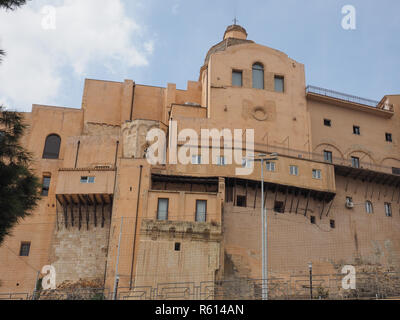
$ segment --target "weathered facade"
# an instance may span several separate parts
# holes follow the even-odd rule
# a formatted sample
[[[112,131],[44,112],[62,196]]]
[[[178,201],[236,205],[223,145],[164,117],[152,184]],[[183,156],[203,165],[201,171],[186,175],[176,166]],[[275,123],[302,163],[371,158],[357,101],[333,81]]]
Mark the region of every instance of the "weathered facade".
[[[247,176],[236,176],[237,164],[201,164],[205,160],[183,164],[170,164],[169,154],[172,135],[171,121],[177,121],[178,130],[193,129],[200,135],[202,129],[255,129],[255,154],[278,152],[278,160],[265,173],[265,194],[268,223],[268,274],[272,277],[284,277],[307,271],[308,262],[312,262],[316,273],[337,273],[342,265],[374,266],[388,270],[400,271],[400,242],[398,237],[400,224],[400,95],[385,96],[379,103],[314,87],[306,87],[304,66],[281,52],[247,40],[247,33],[242,27],[234,25],[227,28],[223,41],[209,50],[198,81],[190,81],[186,90],[178,90],[173,83],[164,88],[139,85],[130,80],[119,83],[86,79],[81,110],[37,105],[25,116],[29,129],[23,142],[35,156],[34,170],[44,181],[43,197],[36,211],[16,227],[0,249],[0,293],[34,291],[39,270],[47,264],[56,268],[58,286],[64,282],[95,281],[112,292],[118,274],[118,287],[134,297],[136,288],[147,288],[169,283],[192,283],[196,286],[226,280],[261,279],[261,209],[260,164],[256,163],[253,173]],[[165,132],[168,144],[166,164],[150,165],[146,158],[149,145],[145,135],[154,127]],[[29,245],[28,255],[21,254],[23,245]]]

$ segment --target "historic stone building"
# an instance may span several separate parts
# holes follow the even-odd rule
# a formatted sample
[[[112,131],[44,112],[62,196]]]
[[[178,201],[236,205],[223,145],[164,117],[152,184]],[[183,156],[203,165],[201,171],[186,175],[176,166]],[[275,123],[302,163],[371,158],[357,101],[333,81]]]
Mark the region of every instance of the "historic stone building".
[[[57,283],[88,281],[113,292],[117,272],[120,290],[128,292],[143,288],[141,292],[170,283],[189,283],[196,287],[225,280],[261,279],[261,203],[260,164],[256,162],[253,174],[246,176],[236,176],[237,164],[226,164],[226,159],[219,158],[217,164],[203,164],[204,157],[192,157],[191,163],[150,165],[146,158],[149,145],[145,138],[150,129],[157,128],[166,133],[169,153],[174,133],[170,121],[177,121],[178,131],[189,128],[200,133],[202,129],[255,129],[255,154],[278,153],[278,159],[265,168],[265,193],[268,222],[268,277],[279,277],[308,272],[308,263],[312,262],[316,273],[334,274],[344,265],[374,266],[388,270],[399,270],[400,264],[400,95],[390,95],[377,102],[306,85],[304,65],[290,58],[286,54],[248,40],[246,31],[236,24],[227,28],[223,40],[210,49],[200,70],[199,81],[188,81],[187,90],[178,90],[173,83],[164,88],[140,85],[131,80],[120,82],[86,80],[81,109],[36,105],[25,116],[29,129],[23,142],[34,153],[36,174],[43,177],[43,197],[34,213],[15,228],[0,249],[0,293],[33,291],[39,271],[46,265],[53,265],[57,273]],[[179,141],[178,150],[185,143]]]

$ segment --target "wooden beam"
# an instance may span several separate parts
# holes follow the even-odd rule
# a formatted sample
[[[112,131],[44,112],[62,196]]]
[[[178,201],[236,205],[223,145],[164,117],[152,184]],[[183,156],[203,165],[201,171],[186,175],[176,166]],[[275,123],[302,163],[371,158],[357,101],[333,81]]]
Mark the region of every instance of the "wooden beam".
[[[325,208],[326,195],[325,195],[322,202],[323,202],[323,203],[322,209],[320,215],[320,220],[322,220],[322,216]]]
[[[102,222],[101,227],[104,228],[105,221],[104,210],[104,203],[102,203]]]
[[[306,207],[305,209],[305,213],[304,216],[308,216],[307,215],[309,204],[310,197],[311,195],[311,191],[308,192]]]
[[[292,213],[294,199],[295,197],[296,191],[293,191],[291,202],[290,210],[289,213]]]
[[[71,196],[71,223],[73,228],[74,226],[74,206],[75,204]]]
[[[89,230],[89,207],[90,206],[86,205],[86,220],[87,230]]]
[[[332,199],[330,203],[330,205],[327,211],[326,216],[328,217],[331,210],[332,206],[334,202],[334,199]]]
[[[82,205],[83,204],[79,203],[79,230],[81,230],[82,224],[82,210],[81,212]]]
[[[288,197],[289,187],[286,187],[285,198],[283,210],[285,214],[286,211],[287,199]]]
[[[299,195],[298,197],[296,209],[295,213],[297,216],[298,212],[300,201],[301,196]]]

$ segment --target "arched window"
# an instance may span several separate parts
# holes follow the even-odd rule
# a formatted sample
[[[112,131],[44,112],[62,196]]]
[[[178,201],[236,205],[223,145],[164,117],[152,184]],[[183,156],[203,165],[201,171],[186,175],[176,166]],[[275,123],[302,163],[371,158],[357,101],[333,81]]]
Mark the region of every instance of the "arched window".
[[[61,138],[57,135],[54,134],[50,135],[46,138],[46,140],[43,155],[43,159],[57,159],[59,158],[59,154],[61,142]]]
[[[366,208],[366,212],[370,214],[374,213],[373,212],[373,205],[371,201],[366,201],[366,205],[365,203]]]
[[[255,63],[253,66],[252,71],[253,77],[252,75],[253,81],[253,88],[258,89],[264,89],[264,69],[263,65],[259,63]]]

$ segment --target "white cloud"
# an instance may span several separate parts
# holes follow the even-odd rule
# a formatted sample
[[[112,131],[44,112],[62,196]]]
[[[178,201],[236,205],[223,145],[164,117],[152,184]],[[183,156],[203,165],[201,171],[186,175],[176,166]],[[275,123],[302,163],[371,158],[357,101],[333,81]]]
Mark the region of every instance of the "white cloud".
[[[60,93],[67,68],[72,68],[75,75],[82,78],[89,69],[94,66],[99,66],[112,72],[119,69],[138,66],[144,66],[148,64],[147,57],[153,53],[154,47],[152,40],[146,38],[143,29],[132,18],[127,16],[122,0],[62,0],[50,2],[56,9],[55,30],[42,28],[44,18],[48,23],[49,17],[41,13],[44,5],[48,5],[49,1],[39,1],[12,12],[0,11],[0,46],[7,50],[7,55],[0,67],[0,101],[6,101],[13,104],[12,108],[29,111],[32,104],[51,100]]]
[[[180,0],[175,0],[175,2],[172,6],[172,9],[171,10],[173,15],[177,15],[179,14],[180,4]]]

